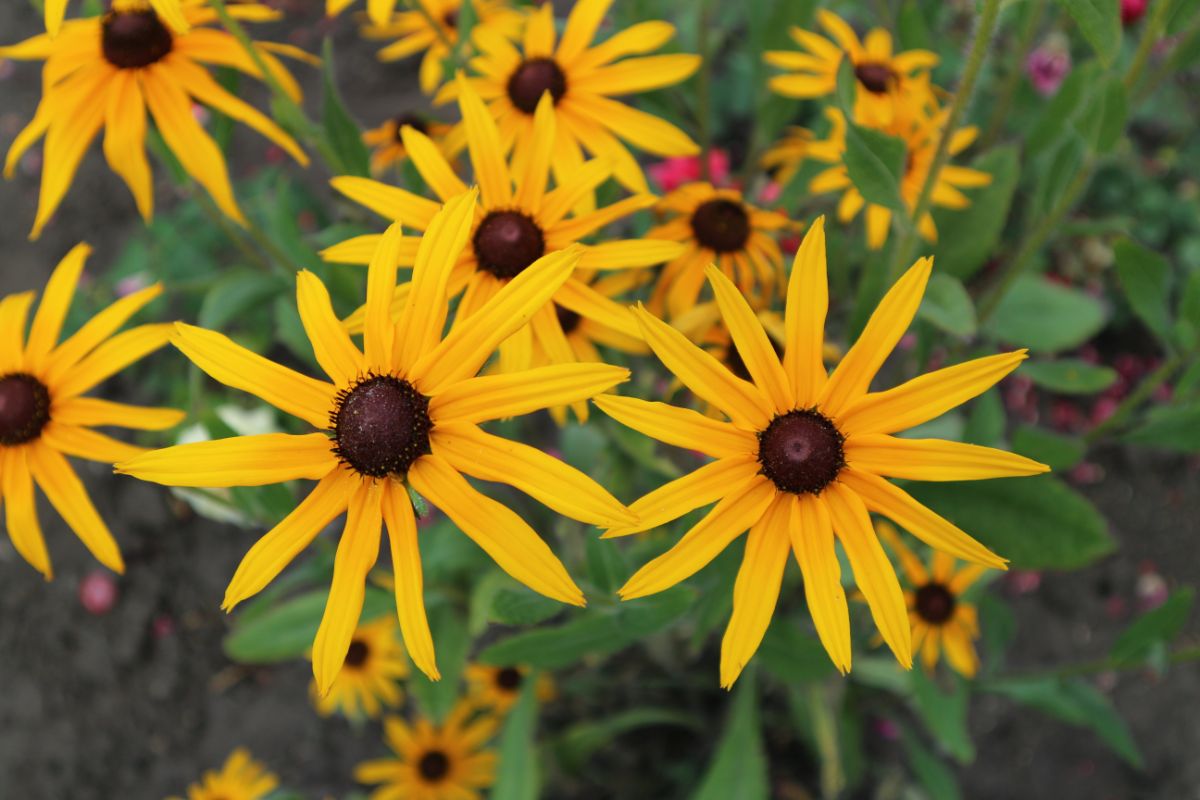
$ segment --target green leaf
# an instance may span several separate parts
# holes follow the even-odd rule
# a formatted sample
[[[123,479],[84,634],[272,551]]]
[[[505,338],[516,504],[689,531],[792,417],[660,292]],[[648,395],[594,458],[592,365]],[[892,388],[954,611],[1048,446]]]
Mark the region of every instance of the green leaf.
[[[860,127],[848,121],[846,135],[846,148],[844,160],[850,179],[868,203],[880,205],[901,213],[906,213],[906,208],[900,192],[900,177],[903,171],[906,149],[902,140],[871,129]]]
[[[662,708],[638,708],[605,717],[597,721],[580,722],[571,726],[556,744],[556,752],[560,762],[569,770],[580,770],[593,754],[603,748],[612,746],[613,740],[626,733],[640,728],[673,726],[694,728],[699,726],[694,718],[678,711]]]
[[[1130,666],[1145,661],[1157,644],[1168,644],[1180,633],[1187,621],[1193,605],[1195,592],[1190,586],[1175,590],[1165,603],[1141,616],[1124,631],[1113,646],[1110,657],[1119,666]]]
[[[535,738],[535,730],[537,719],[536,676],[532,675],[525,681],[520,698],[508,715],[500,735],[498,745],[498,760],[495,783],[489,795],[491,800],[538,800],[541,781],[539,758]]]
[[[1070,724],[1091,729],[1127,762],[1136,767],[1142,767],[1142,757],[1125,724],[1112,706],[1108,698],[1090,684],[1079,679],[1069,680],[1052,677],[1006,679],[985,684],[981,688],[1010,698]]]
[[[1007,421],[1005,408],[998,389],[993,388],[978,397],[972,404],[961,439],[965,442],[985,446],[997,446],[1003,439]]]
[[[1062,139],[1047,168],[1036,172],[1038,178],[1032,204],[1028,209],[1034,218],[1051,213],[1069,186],[1078,177],[1088,146],[1084,138],[1071,129]]]
[[[197,318],[198,324],[203,327],[217,330],[225,328],[228,322],[241,316],[265,300],[287,292],[288,288],[277,276],[264,274],[261,270],[237,269],[230,271],[217,281],[204,297]]]
[[[493,596],[490,612],[490,619],[495,622],[507,625],[521,626],[536,625],[549,619],[562,611],[561,604],[528,590],[501,589]]]
[[[1127,238],[1117,242],[1114,248],[1118,278],[1132,309],[1142,322],[1162,341],[1171,342],[1172,321],[1169,306],[1171,287],[1171,274],[1170,265],[1164,257]]]
[[[1027,347],[1037,352],[1052,353],[1076,347],[1089,339],[1104,326],[1106,319],[1104,308],[1099,301],[1084,292],[1054,283],[1042,277],[1022,276],[1016,280],[997,306],[993,315],[984,326],[984,330],[991,338],[1012,345]]]
[[[359,127],[348,113],[338,91],[334,68],[333,40],[326,38],[323,48],[323,105],[322,112],[323,136],[331,152],[338,162],[335,166],[340,174],[369,177],[369,155]]]
[[[1023,425],[1016,430],[1013,436],[1012,448],[1015,452],[1046,464],[1054,471],[1062,471],[1070,469],[1081,461],[1086,451],[1086,444],[1080,437],[1064,435],[1033,426]]]
[[[962,796],[954,772],[924,746],[913,732],[902,726],[901,733],[901,741],[907,756],[907,762],[915,776],[932,800],[959,800]]]
[[[1033,360],[1023,363],[1020,368],[1020,373],[1041,387],[1060,394],[1079,395],[1089,395],[1103,391],[1111,386],[1118,378],[1117,372],[1110,367],[1096,365],[1077,359]]]
[[[1048,151],[1056,145],[1065,131],[1070,130],[1070,125],[1081,108],[1085,97],[1095,82],[1096,71],[1093,64],[1085,64],[1082,68],[1073,70],[1066,78],[1053,98],[1046,104],[1037,120],[1032,126],[1026,140],[1024,155],[1026,159],[1034,159],[1040,154]]]
[[[1010,145],[990,150],[972,163],[972,168],[992,174],[992,183],[970,193],[971,205],[961,210],[935,209],[934,214],[939,233],[939,240],[934,250],[936,267],[939,272],[965,280],[970,279],[982,268],[994,252],[1007,220],[1020,173],[1020,163],[1017,147]]]
[[[1052,476],[1043,476],[963,482],[914,483],[904,486],[912,496],[951,521],[1011,562],[1013,567],[1027,569],[1075,569],[1090,563],[1113,550],[1114,544],[1104,519],[1089,501]]]
[[[240,663],[251,664],[271,664],[304,657],[312,646],[326,605],[329,590],[314,590],[291,599],[254,616],[243,624],[241,620],[235,621],[232,632],[224,639],[223,648],[228,657]],[[368,585],[366,592],[360,623],[365,623],[385,613],[395,613],[394,599],[390,592]]]
[[[818,639],[804,632],[789,618],[779,618],[771,625],[756,654],[756,659],[773,677],[782,682],[791,684],[804,683],[823,679],[833,674],[835,669],[828,655]]]
[[[913,703],[925,726],[943,749],[961,763],[967,764],[974,760],[975,751],[967,724],[967,712],[969,704],[969,694],[965,682],[955,679],[952,692],[944,693],[922,669],[915,669],[910,672]]]
[[[438,723],[445,718],[459,700],[459,680],[466,663],[470,642],[466,621],[461,618],[457,610],[448,604],[443,604],[429,610],[429,623],[436,646],[437,665],[441,675],[441,681],[430,681],[420,670],[413,669],[407,688],[417,700],[424,714]]]
[[[1186,278],[1176,311],[1175,339],[1179,347],[1185,350],[1191,350],[1200,345],[1200,269],[1193,269]]]
[[[1155,408],[1148,413],[1143,423],[1124,436],[1124,440],[1131,443],[1155,447],[1185,453],[1200,452],[1200,402],[1195,402],[1187,405]]]
[[[1120,50],[1122,31],[1119,15],[1119,3],[1113,3],[1106,0],[1058,0],[1059,4],[1071,15],[1084,37],[1092,47],[1101,63],[1107,66],[1112,64]]]
[[[936,271],[930,278],[926,291],[916,316],[944,331],[953,335],[966,338],[972,336],[976,331],[976,317],[974,305],[967,291],[959,279],[948,274]]]
[[[713,758],[698,790],[691,796],[691,800],[767,800],[769,793],[767,765],[758,711],[758,697],[754,669],[748,669],[741,678],[733,694],[732,708]]]
[[[586,538],[586,561],[589,580],[601,592],[606,595],[613,595],[629,576],[629,570],[623,558],[621,549],[612,540],[603,540],[593,535]]]

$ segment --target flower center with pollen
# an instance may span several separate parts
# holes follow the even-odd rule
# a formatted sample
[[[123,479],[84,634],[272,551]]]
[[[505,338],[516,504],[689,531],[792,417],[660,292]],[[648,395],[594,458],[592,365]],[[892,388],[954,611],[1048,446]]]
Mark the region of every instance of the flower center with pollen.
[[[474,236],[473,245],[480,269],[490,272],[497,278],[508,279],[515,277],[545,253],[545,241],[541,228],[529,217],[517,211],[495,211],[488,214],[479,225]]]
[[[509,692],[515,692],[521,687],[523,680],[523,675],[519,670],[513,667],[508,667],[500,670],[496,673],[495,680],[497,687]]]
[[[533,114],[543,94],[548,90],[555,104],[559,102],[567,91],[566,75],[554,60],[547,58],[536,58],[524,61],[510,76],[507,86],[507,92],[510,100],[518,109],[527,114]]]
[[[390,375],[369,375],[351,388],[339,393],[331,421],[336,444],[334,450],[340,459],[362,475],[379,478],[389,475],[404,476],[417,458],[430,453],[429,435],[432,425],[428,410],[429,399],[418,392],[409,382]]]
[[[717,199],[705,202],[698,206],[691,216],[691,226],[697,241],[703,246],[718,253],[734,252],[743,249],[750,234],[749,217],[743,204],[725,199]]]
[[[358,639],[354,639],[350,644],[345,658],[344,665],[351,668],[358,668],[365,664],[370,654],[370,649],[367,643]]]
[[[446,777],[449,772],[450,766],[449,758],[441,751],[434,750],[425,753],[418,762],[418,770],[422,778],[430,782],[437,782]]]
[[[0,445],[14,446],[26,443],[37,438],[49,421],[50,397],[48,388],[36,378],[26,373],[13,373],[0,378]]]
[[[166,57],[172,50],[172,35],[154,11],[147,9],[132,11],[111,11],[104,16],[102,23],[102,52],[107,61],[118,68],[133,69],[146,67]]]
[[[397,143],[402,143],[402,137],[401,132],[404,127],[410,127],[420,133],[424,134],[428,134],[428,125],[422,118],[415,114],[411,113],[404,113],[394,118],[395,130],[394,137]]]
[[[951,619],[954,613],[956,602],[954,595],[946,586],[938,583],[929,583],[917,589],[915,596],[915,608],[921,619],[930,624],[935,625],[943,624]]]
[[[843,445],[844,437],[828,418],[813,409],[792,411],[775,417],[764,431],[759,432],[759,461],[762,466],[762,473],[774,483],[779,490],[794,493],[818,494],[836,478],[845,464]]]
[[[876,62],[865,62],[856,66],[854,72],[859,83],[870,92],[877,94],[886,94],[894,85],[898,77],[895,71],[885,64]]]

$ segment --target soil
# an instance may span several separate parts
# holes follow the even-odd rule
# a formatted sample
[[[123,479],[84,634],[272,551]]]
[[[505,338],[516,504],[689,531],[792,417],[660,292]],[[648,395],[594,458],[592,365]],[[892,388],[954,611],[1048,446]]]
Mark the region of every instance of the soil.
[[[16,555],[5,537],[0,546],[0,797],[34,800],[125,800],[179,794],[206,769],[219,765],[236,745],[243,745],[310,798],[352,792],[351,764],[383,753],[376,731],[316,717],[307,700],[309,665],[299,662],[263,670],[233,666],[220,651],[229,620],[218,608],[225,584],[256,534],[187,516],[159,488],[111,476],[104,466],[75,461],[103,517],[109,522],[128,559],[115,607],[102,617],[87,613],[77,597],[79,582],[97,566],[48,505],[39,510],[57,575],[47,584]],[[1016,797],[1062,800],[1200,800],[1200,665],[1173,668],[1163,679],[1141,673],[1100,676],[1146,757],[1144,772],[1123,765],[1096,737],[995,698],[978,698],[970,715],[979,758],[959,771],[964,798],[1000,800]],[[1149,562],[1173,585],[1196,580],[1200,508],[1197,465],[1184,459],[1111,450],[1096,455],[1104,477],[1082,489],[1104,511],[1121,546],[1116,554],[1079,573],[1042,575],[1038,588],[1010,599],[1018,624],[1009,659],[1014,672],[1102,657],[1134,613],[1138,571]],[[19,169],[15,179],[0,184],[1,293],[41,287],[51,267],[72,244],[85,239],[96,248],[89,269],[103,270],[140,226],[124,187],[107,170],[95,144],[59,214],[38,243],[25,241],[37,199],[38,170]],[[335,28],[341,80],[352,110],[371,125],[391,113],[378,98],[391,97],[399,108],[418,104],[411,64],[378,66],[345,19]],[[35,108],[40,89],[36,65],[0,65],[0,149],[8,145]],[[38,32],[41,23],[27,2],[0,3],[0,29],[7,44]],[[295,3],[304,23],[297,43],[314,50],[319,46],[319,2]],[[671,751],[703,754],[710,739],[685,737]],[[252,164],[262,147],[247,137],[234,171]],[[311,70],[300,66],[312,109],[320,93]],[[137,399],[138,386],[109,385],[110,396]],[[170,189],[159,181],[159,207],[171,206]],[[1193,615],[1186,636],[1200,638],[1200,615]],[[581,800],[599,797],[593,789],[572,793]]]

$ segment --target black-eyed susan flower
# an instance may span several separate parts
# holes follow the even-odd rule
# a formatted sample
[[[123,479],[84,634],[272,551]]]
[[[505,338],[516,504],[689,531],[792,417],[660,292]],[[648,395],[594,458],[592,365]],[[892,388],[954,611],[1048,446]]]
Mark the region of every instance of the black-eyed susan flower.
[[[463,13],[463,0],[416,0],[413,8],[382,19],[372,13],[372,5],[367,6],[373,24],[363,29],[365,37],[378,40],[397,39],[379,51],[378,58],[382,61],[395,61],[423,53],[419,69],[419,83],[423,92],[431,95],[444,80],[443,64],[452,54],[452,49],[460,46],[460,18]],[[520,35],[526,15],[523,10],[511,6],[504,0],[472,0],[471,9],[474,20],[473,34],[481,30],[511,40]],[[345,6],[349,0],[329,0]],[[383,0],[394,4],[396,0]],[[374,1],[375,6],[384,5]]]
[[[494,783],[497,757],[487,745],[497,732],[498,722],[494,715],[479,712],[471,703],[461,701],[440,725],[421,717],[411,724],[397,717],[389,717],[384,722],[385,741],[396,757],[368,761],[358,765],[354,772],[356,781],[369,785],[379,785],[369,796],[369,800],[388,800],[392,798],[411,798],[423,800],[479,800],[482,792]]]
[[[956,570],[954,558],[942,552],[935,551],[928,566],[903,542],[893,526],[884,520],[876,521],[876,530],[900,562],[908,587],[904,593],[912,628],[913,644],[925,669],[932,672],[942,652],[952,669],[967,678],[973,678],[978,670],[979,660],[973,643],[979,636],[978,614],[975,605],[963,599],[963,595],[986,571],[980,564],[967,564]]]
[[[8,153],[4,174],[10,178],[19,159],[35,142],[45,136],[40,198],[30,237],[36,239],[61,202],[90,143],[104,128],[103,152],[110,167],[127,185],[143,218],[149,220],[153,212],[152,175],[145,151],[148,112],[164,141],[187,173],[206,189],[223,212],[241,224],[246,224],[234,198],[223,154],[193,114],[193,103],[202,103],[258,131],[305,165],[308,160],[294,140],[269,118],[225,90],[202,65],[228,66],[258,78],[261,71],[232,35],[206,26],[216,21],[214,12],[196,0],[183,0],[183,14],[192,27],[186,32],[171,31],[146,0],[116,0],[104,16],[67,21],[57,38],[44,34],[9,47],[0,47],[0,58],[43,61],[43,96],[33,119],[18,135]],[[298,100],[300,87],[273,53],[307,58],[305,53],[287,45],[265,43],[254,45],[276,81]],[[230,15],[252,21],[275,19],[279,13],[261,4],[249,3],[229,7]]]
[[[615,178],[633,192],[646,192],[648,187],[641,168],[625,144],[658,156],[695,155],[700,149],[686,134],[668,122],[611,98],[671,86],[687,78],[699,67],[699,57],[688,53],[625,58],[658,49],[674,35],[674,26],[662,21],[644,21],[592,46],[593,39],[613,0],[580,0],[574,4],[557,44],[552,4],[543,4],[526,22],[523,40],[518,47],[500,34],[483,29],[472,35],[480,54],[468,63],[479,76],[470,81],[487,104],[500,129],[500,144],[505,151],[515,147],[515,163],[522,164],[535,158],[541,144],[535,144],[535,113],[542,96],[549,92],[558,123],[549,156],[558,184],[569,183],[584,162],[582,147],[595,156],[611,158]],[[437,101],[448,100],[459,92],[459,84],[451,82],[438,94]]]
[[[335,316],[325,286],[307,270],[297,276],[299,315],[328,381],[311,378],[262,358],[214,331],[179,324],[172,343],[214,379],[253,394],[317,429],[303,435],[269,434],[186,444],[151,452],[118,465],[119,472],[165,485],[195,487],[256,486],[303,478],[320,482],[292,513],[250,549],[228,586],[223,605],[227,610],[261,590],[338,515],[348,513],[337,549],[328,603],[313,646],[314,673],[319,690],[326,693],[343,665],[361,614],[366,577],[377,559],[382,523],[388,527],[401,632],[410,658],[431,679],[439,676],[424,606],[416,524],[409,486],[442,511],[516,580],[553,599],[582,606],[585,598],[549,547],[516,513],[473,488],[462,475],[507,483],[571,518],[598,525],[628,525],[633,515],[589,477],[539,450],[483,432],[479,423],[585,399],[628,378],[627,370],[600,364],[557,365],[511,375],[474,377],[501,341],[526,324],[569,277],[581,254],[575,247],[542,257],[443,337],[450,272],[467,240],[476,203],[474,189],[453,199],[433,216],[416,251],[411,291],[398,324],[389,313],[403,240],[398,222],[382,237],[368,271],[364,347],[360,352]]]
[[[501,714],[507,713],[517,701],[531,676],[531,669],[523,666],[494,666],[482,664],[471,664],[464,670],[468,686],[468,698],[475,706]],[[537,673],[531,678],[535,681],[534,690],[540,703],[553,699],[555,693],[554,682],[547,673]]]
[[[894,54],[890,32],[880,28],[872,29],[862,41],[842,18],[823,8],[817,13],[818,22],[834,40],[798,27],[790,28],[790,35],[804,51],[769,51],[763,55],[768,63],[791,72],[770,78],[769,86],[780,95],[797,98],[820,98],[836,91],[838,71],[844,56],[853,64],[857,90],[853,112],[856,123],[873,127],[887,126],[892,122],[898,104],[913,102],[909,84],[917,73],[927,73],[938,61],[936,53],[918,49]]]
[[[11,295],[0,301],[0,477],[8,534],[16,551],[48,580],[52,577],[51,563],[36,513],[34,490],[35,484],[98,561],[116,572],[123,572],[123,561],[116,541],[97,512],[77,474],[64,455],[108,463],[132,457],[143,450],[92,429],[97,426],[116,426],[140,430],[160,430],[176,426],[185,415],[173,409],[139,407],[83,396],[106,379],[167,343],[172,326],[154,323],[116,332],[139,310],[161,293],[161,285],[152,285],[118,300],[60,342],[61,329],[90,249],[82,243],[70,251],[54,270],[26,337],[26,320],[35,295],[31,292]]]
[[[408,152],[404,145],[401,132],[404,127],[409,127],[429,137],[435,144],[439,144],[452,126],[411,112],[406,112],[384,122],[380,125],[363,133],[363,141],[372,151],[370,167],[372,174],[381,174],[394,165],[402,162],[408,158]]]
[[[188,30],[189,26],[187,18],[182,9],[181,0],[149,0],[150,5],[160,18],[174,29],[181,32]],[[44,15],[47,32],[52,36],[56,36],[62,27],[68,2],[68,0],[45,0],[44,7]]]
[[[844,162],[846,125],[844,116],[837,109],[826,109],[833,125],[828,138],[809,150],[815,160],[836,162],[811,180],[810,189],[813,193],[842,192],[836,213],[840,222],[850,222],[865,208],[866,239],[870,249],[880,249],[886,243],[894,212],[885,206],[868,203],[852,182]],[[915,208],[933,162],[946,113],[942,111],[915,119],[912,123],[889,131],[900,136],[906,145],[906,155],[900,182],[900,195],[910,212]],[[970,198],[960,190],[985,186],[993,179],[987,172],[946,163],[939,173],[930,197],[933,206],[951,209],[961,209],[970,206]],[[957,155],[973,143],[978,133],[976,127],[968,126],[953,132],[949,146],[950,155]],[[922,238],[932,242],[937,241],[937,229],[931,213],[926,212],[916,224]]]
[[[743,293],[765,302],[773,295],[783,273],[783,256],[772,234],[790,224],[785,215],[756,208],[735,189],[718,189],[707,183],[695,182],[680,187],[659,200],[658,209],[676,216],[646,233],[649,238],[677,241],[684,245],[683,252],[667,264],[658,279],[649,306],[656,313],[673,319],[696,305],[705,281],[704,272],[707,265],[715,263],[723,273],[732,279]]]
[[[238,748],[233,752],[220,770],[207,771],[200,782],[190,785],[187,792],[187,800],[260,800],[275,790],[279,784],[278,778],[262,764],[252,759],[246,749]],[[182,798],[171,798],[168,800],[182,800]]]
[[[814,138],[812,132],[802,127],[790,126],[785,132],[782,138],[774,144],[763,154],[760,163],[763,168],[771,173],[773,181],[781,187],[789,185],[796,175],[806,159],[810,156],[810,148]]]
[[[399,640],[396,619],[390,616],[383,616],[371,622],[359,625],[350,641],[343,667],[328,692],[322,695],[313,681],[311,693],[315,707],[322,716],[329,716],[336,712],[350,718],[377,718],[383,708],[396,708],[404,696],[398,682],[409,674],[408,662]]]
[[[618,592],[625,601],[659,592],[695,574],[746,530],[750,531],[734,590],[733,615],[722,642],[721,684],[730,687],[755,652],[773,614],[789,549],[793,550],[803,575],[807,601],[819,636],[834,663],[844,672],[851,666],[849,619],[834,542],[839,541],[883,637],[904,667],[912,665],[910,627],[900,584],[871,526],[869,511],[892,519],[931,546],[971,562],[1003,569],[1005,561],[886,479],[963,480],[1042,473],[1048,468],[1024,457],[989,448],[935,439],[906,439],[891,435],[934,418],[982,392],[1013,370],[1025,357],[1024,351],[987,356],[920,376],[887,391],[869,392],[872,380],[909,325],[919,305],[932,265],[928,259],[919,260],[887,293],[855,343],[828,376],[820,360],[828,300],[823,219],[813,224],[798,251],[788,288],[783,357],[778,359],[753,311],[734,286],[715,266],[707,271],[717,302],[753,381],[742,380],[676,330],[639,308],[638,315],[647,343],[663,363],[700,398],[722,409],[730,421],[714,420],[690,410],[613,395],[598,396],[594,402],[616,420],[664,442],[708,454],[717,460],[648,494],[629,508],[641,518],[639,524],[608,530],[607,538],[651,529],[713,502],[717,505],[672,548],[640,569]]]
[[[545,254],[559,251],[610,223],[655,203],[651,195],[637,195],[582,215],[570,215],[578,200],[609,176],[604,163],[589,161],[565,183],[547,192],[549,161],[556,123],[548,98],[542,102],[535,131],[537,157],[510,168],[499,145],[496,127],[474,90],[466,85],[459,99],[466,127],[471,165],[481,189],[469,236],[470,246],[462,252],[449,277],[449,295],[463,294],[455,322],[469,319],[483,304]],[[637,339],[640,333],[628,309],[593,288],[581,277],[570,277],[535,314],[528,325],[500,344],[500,371],[527,370],[538,352],[555,364],[576,361],[563,326],[573,318],[558,312],[559,308]],[[333,180],[334,188],[389,220],[397,219],[418,230],[425,230],[439,204],[397,187],[358,177],[338,177]],[[581,249],[580,270],[620,270],[647,267],[677,256],[684,246],[666,239],[610,240]],[[431,140],[411,127],[401,130],[413,164],[433,191],[444,200],[462,192],[466,187]],[[322,251],[324,259],[338,263],[366,263],[380,236],[364,234]],[[402,238],[398,257],[400,266],[413,265],[419,238]],[[353,331],[361,316],[349,320]]]

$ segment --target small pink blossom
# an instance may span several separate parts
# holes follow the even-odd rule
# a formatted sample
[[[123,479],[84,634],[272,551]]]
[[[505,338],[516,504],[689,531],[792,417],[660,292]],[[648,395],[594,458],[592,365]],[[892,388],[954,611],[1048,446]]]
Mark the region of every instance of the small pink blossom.
[[[1006,586],[1012,594],[1021,595],[1032,593],[1039,588],[1041,581],[1041,573],[1036,570],[1009,570],[1004,576],[1003,580]]]
[[[114,287],[115,294],[119,297],[125,297],[135,293],[143,289],[149,285],[147,277],[143,272],[120,279]]]
[[[192,114],[196,121],[202,125],[206,125],[211,118],[211,112],[204,106],[197,103],[193,103],[191,108]]]
[[[80,582],[78,588],[78,595],[80,602],[88,613],[98,616],[106,614],[113,608],[116,602],[118,592],[115,579],[110,573],[102,569],[97,569],[88,573]]]
[[[1054,95],[1071,69],[1071,61],[1068,48],[1063,42],[1053,39],[1032,51],[1026,61],[1026,72],[1036,91],[1047,97]]]
[[[1145,562],[1140,567],[1136,585],[1137,607],[1143,613],[1157,608],[1167,601],[1169,591],[1166,580],[1156,569],[1153,563]]]
[[[1123,26],[1129,26],[1137,22],[1144,14],[1148,4],[1148,0],[1120,0],[1120,13]]]
[[[1078,464],[1069,471],[1068,478],[1074,483],[1078,485],[1088,485],[1097,483],[1104,479],[1104,469],[1099,465],[1093,462],[1087,462],[1085,461]]]
[[[670,192],[682,185],[702,179],[700,156],[680,156],[670,158],[649,166],[647,172],[664,192]],[[716,186],[728,186],[730,182],[730,166],[727,152],[715,147],[709,153],[709,166],[710,182]]]
[[[157,639],[164,639],[174,634],[176,630],[176,624],[174,618],[169,615],[164,613],[158,615],[153,619],[151,627],[152,635]]]

